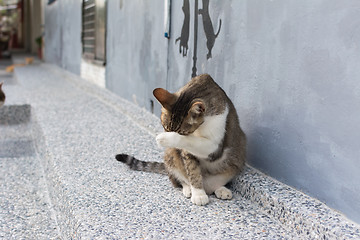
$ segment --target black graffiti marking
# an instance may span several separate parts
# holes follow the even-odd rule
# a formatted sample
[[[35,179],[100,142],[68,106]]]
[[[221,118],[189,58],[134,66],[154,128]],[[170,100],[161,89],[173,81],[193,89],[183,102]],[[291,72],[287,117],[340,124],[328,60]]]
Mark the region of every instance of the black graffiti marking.
[[[194,47],[193,60],[192,77],[195,77],[197,74],[197,69],[196,65],[197,59],[197,48],[198,26],[198,17],[197,13],[198,9],[198,0],[195,0],[194,17]]]
[[[215,41],[220,32],[221,28],[222,20],[221,22],[221,18],[219,22],[219,27],[217,33],[215,34],[213,26],[212,21],[209,14],[209,0],[202,0],[203,8],[199,10],[199,15],[202,15],[203,22],[203,26],[204,30],[207,40],[207,49],[208,47],[207,59],[211,58],[212,57],[212,53],[211,52],[213,47],[215,43]]]
[[[207,59],[212,58],[212,50],[214,46],[216,39],[220,33],[222,22],[221,18],[219,21],[219,26],[217,32],[215,34],[212,22],[209,12],[209,0],[202,0],[202,9],[198,9],[198,0],[194,0],[194,45],[193,58],[192,77],[197,76],[197,69],[196,65],[197,59],[197,52],[198,30],[198,15],[202,16],[203,23],[203,27],[207,41],[207,50],[208,48]],[[184,19],[180,37],[175,40],[175,44],[180,40],[179,48],[179,52],[184,56],[182,57],[187,56],[189,36],[190,32],[190,5],[189,0],[183,0],[183,5],[182,9],[184,14]]]
[[[188,46],[189,35],[190,21],[190,5],[189,0],[184,0],[182,9],[184,14],[184,19],[180,37],[176,39],[175,44],[180,40],[179,48],[179,52],[182,53],[183,56],[187,56]]]

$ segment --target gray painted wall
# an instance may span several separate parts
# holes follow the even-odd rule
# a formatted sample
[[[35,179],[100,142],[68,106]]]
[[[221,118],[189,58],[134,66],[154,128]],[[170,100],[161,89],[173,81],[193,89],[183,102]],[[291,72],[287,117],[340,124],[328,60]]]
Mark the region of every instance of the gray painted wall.
[[[44,37],[45,47],[44,56],[46,61],[60,66],[67,70],[76,74],[80,74],[82,48],[81,43],[81,8],[82,0],[58,0],[49,5],[45,3],[44,5],[45,13],[45,33]]]
[[[360,147],[358,142],[360,117],[359,111],[360,107],[360,57],[359,53],[360,33],[360,1],[252,1],[232,1],[232,4],[221,4],[221,1],[211,1],[210,5],[215,29],[219,18],[223,19],[223,27],[213,48],[213,58],[209,60],[204,59],[205,53],[199,53],[199,73],[208,72],[222,85],[236,105],[241,121],[249,140],[249,163],[264,172],[325,202],[330,206],[340,210],[356,221],[360,222]],[[176,52],[168,54],[174,58],[169,73],[169,80],[178,76],[189,76],[189,68],[184,60]],[[198,42],[198,51],[207,50],[205,40]],[[180,83],[174,82],[174,88],[178,87]],[[180,25],[175,17],[174,25]],[[173,26],[174,33],[180,28]],[[177,51],[176,46],[172,46],[173,51]]]
[[[304,1],[268,0],[226,1],[210,0],[206,30],[203,23],[205,15],[198,15],[197,48],[197,74],[209,72],[229,95],[237,108],[241,123],[248,137],[248,160],[249,164],[285,183],[295,187],[321,200],[360,223],[360,146],[357,140],[359,136],[360,110],[360,2],[356,0],[308,0]],[[164,1],[116,0],[108,1],[106,82],[107,88],[151,111],[150,99],[155,102],[155,113],[159,115],[159,105],[152,96],[153,87],[166,87],[173,92],[190,79],[193,66],[194,42],[195,0],[189,0],[189,28],[187,57],[179,53],[179,43],[176,39],[181,36],[184,20],[183,1],[172,1],[171,26],[171,40],[164,38],[163,23]],[[77,56],[80,39],[80,25],[71,31],[67,27],[63,28],[66,33],[53,29],[61,15],[54,10],[57,4],[66,7],[58,1],[54,5],[46,8],[47,41],[48,47],[47,60],[57,63],[70,62],[70,50],[58,51],[64,47],[59,39],[64,39],[64,34],[78,41],[73,47]],[[213,45],[211,58],[207,59],[208,50],[207,41],[210,35],[209,18],[212,25],[213,34],[217,32],[222,21],[220,32]],[[81,11],[74,8],[67,16],[76,22]],[[74,60],[74,70],[81,63]],[[200,10],[204,1],[198,0]]]
[[[156,87],[161,86],[165,86],[167,74],[167,61],[168,41],[163,34],[163,22],[164,0],[158,0],[146,1],[140,0],[129,0],[125,1],[108,1],[107,38],[107,48],[106,87],[123,97],[135,102],[144,107],[150,110],[151,106],[150,100],[153,101],[158,113],[160,109],[152,95],[152,90]]]

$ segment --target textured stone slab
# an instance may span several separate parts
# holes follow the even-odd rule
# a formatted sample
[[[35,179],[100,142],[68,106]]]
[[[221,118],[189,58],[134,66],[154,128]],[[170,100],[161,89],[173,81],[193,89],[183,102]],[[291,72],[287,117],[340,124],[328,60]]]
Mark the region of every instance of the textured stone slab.
[[[31,107],[29,104],[17,105],[9,105],[7,104],[1,107],[0,108],[0,125],[12,125],[24,123],[28,122],[30,118],[31,112]]]
[[[32,140],[8,140],[6,141],[0,141],[0,158],[14,158],[28,156],[33,156],[35,153],[34,144]]]
[[[232,183],[234,199],[227,201],[218,200],[212,196],[209,205],[202,207],[195,206],[187,199],[183,197],[181,191],[172,188],[166,176],[132,171],[114,160],[115,153],[126,152],[144,160],[161,161],[162,150],[157,147],[154,140],[154,135],[162,130],[158,118],[150,113],[122,99],[106,90],[97,88],[76,76],[50,64],[19,68],[15,70],[18,81],[25,89],[22,95],[33,106],[33,116],[36,120],[34,135],[42,165],[44,169],[52,205],[61,234],[65,238],[104,238],[191,239],[195,238],[204,239],[254,239],[259,238],[266,239],[359,238],[359,228],[341,215],[328,208],[323,204],[260,173],[250,167]]]
[[[51,210],[51,203],[49,198],[42,168],[37,157],[14,157],[10,158],[0,158],[0,239],[57,239],[59,235],[55,216]]]
[[[296,232],[298,236],[315,238],[317,237],[328,238],[360,238],[360,229],[358,224],[352,222],[342,215],[326,206],[325,204],[271,178],[248,166],[243,175],[236,179],[232,185],[233,189],[239,193],[245,198],[250,200],[287,227]],[[124,100],[105,90],[100,89],[58,68],[54,68],[49,65],[47,67],[57,74],[62,74],[63,77],[74,83],[85,91],[95,96],[105,102],[109,105],[125,113],[139,125],[154,135],[158,132],[162,131],[158,118],[144,110],[136,107],[132,104],[128,103]]]

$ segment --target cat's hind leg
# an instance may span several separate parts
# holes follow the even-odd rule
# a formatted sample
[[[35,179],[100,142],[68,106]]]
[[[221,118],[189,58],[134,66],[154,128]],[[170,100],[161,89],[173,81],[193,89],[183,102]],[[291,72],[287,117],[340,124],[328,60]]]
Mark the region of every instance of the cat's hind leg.
[[[204,182],[204,187],[207,194],[210,194],[215,193],[215,196],[220,199],[232,199],[232,191],[225,187],[225,186],[233,177],[233,175],[225,174],[216,174],[218,175],[214,175],[206,176]]]
[[[174,176],[169,174],[168,176],[170,181],[171,181],[172,185],[176,188],[178,188],[182,187],[182,185],[178,179]]]
[[[186,198],[190,198],[191,196],[191,188],[186,177],[178,170],[176,169],[175,168],[172,172],[173,175],[169,175],[169,178],[172,183],[174,187],[178,188],[182,187],[182,190],[183,194]]]
[[[231,190],[230,190],[224,186],[221,187],[216,190],[215,191],[215,196],[220,199],[227,200],[232,199],[232,194]]]

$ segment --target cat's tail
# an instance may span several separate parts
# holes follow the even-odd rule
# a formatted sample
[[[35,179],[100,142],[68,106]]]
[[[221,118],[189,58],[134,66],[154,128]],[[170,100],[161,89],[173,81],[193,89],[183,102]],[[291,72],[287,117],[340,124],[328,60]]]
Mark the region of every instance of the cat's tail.
[[[167,174],[166,172],[164,163],[158,162],[148,162],[139,160],[132,156],[125,154],[119,154],[115,156],[116,160],[117,160],[128,165],[130,169],[138,171],[150,172],[162,174]]]

